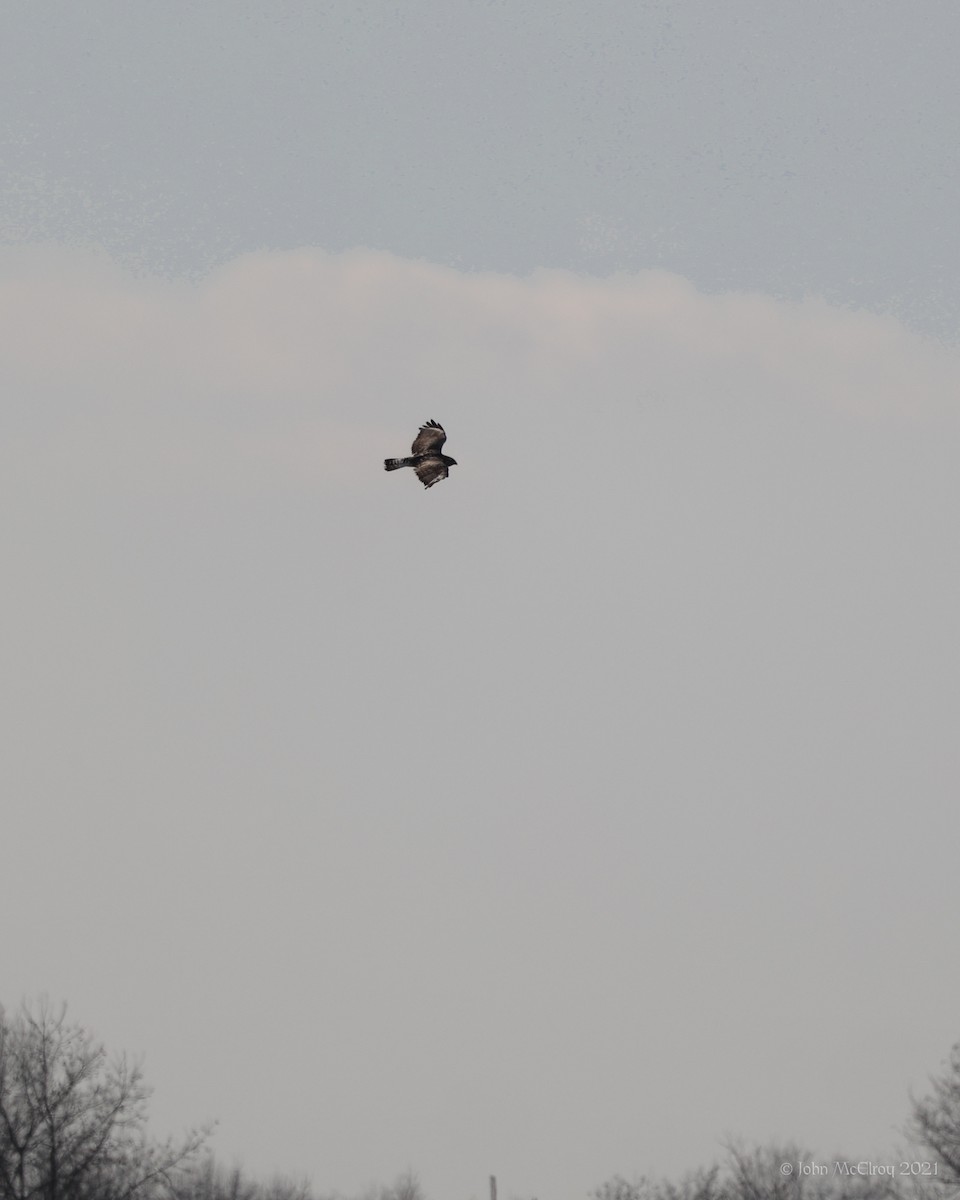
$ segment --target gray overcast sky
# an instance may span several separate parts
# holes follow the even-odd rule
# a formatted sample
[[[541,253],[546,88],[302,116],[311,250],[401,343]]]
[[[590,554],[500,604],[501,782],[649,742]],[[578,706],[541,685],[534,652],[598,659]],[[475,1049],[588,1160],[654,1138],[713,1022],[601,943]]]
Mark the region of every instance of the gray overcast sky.
[[[954,232],[960,157],[960,78],[954,68],[960,10],[952,0],[888,3],[877,0],[689,0],[548,0],[510,3],[473,0],[335,0],[329,3],[170,0],[156,5],[118,1],[7,7],[1,49],[5,137],[2,223],[15,240],[64,236],[92,240],[148,268],[190,273],[249,248],[319,245],[332,251],[363,245],[464,267],[522,272],[546,265],[598,272],[663,266],[711,290],[747,288],[795,296],[809,292],[895,311],[942,334],[955,335],[960,298],[960,248]]]
[[[890,1156],[910,1103],[960,1035],[957,1016],[958,504],[957,34],[954,3],[423,3],[8,5],[0,45],[4,151],[0,307],[4,864],[0,879],[1,1002],[46,992],[114,1047],[145,1054],[158,1132],[218,1116],[217,1154],[349,1192],[415,1166],[432,1200],[480,1197],[494,1172],[504,1195],[574,1200],[614,1173],[675,1172],[714,1159],[724,1137],[796,1139],[817,1153]],[[381,469],[429,416],[443,421],[458,467],[433,490]]]

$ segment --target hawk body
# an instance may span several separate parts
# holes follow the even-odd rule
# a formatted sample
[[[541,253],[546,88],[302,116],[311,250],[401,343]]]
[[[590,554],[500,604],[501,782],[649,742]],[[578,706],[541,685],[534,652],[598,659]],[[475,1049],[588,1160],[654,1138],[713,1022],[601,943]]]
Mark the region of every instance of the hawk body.
[[[432,419],[421,426],[411,448],[412,455],[404,458],[393,458],[384,460],[385,470],[391,471],[406,467],[413,467],[418,477],[427,489],[437,482],[448,477],[448,468],[453,465],[458,465],[455,459],[441,452],[446,439],[445,431],[439,423]]]

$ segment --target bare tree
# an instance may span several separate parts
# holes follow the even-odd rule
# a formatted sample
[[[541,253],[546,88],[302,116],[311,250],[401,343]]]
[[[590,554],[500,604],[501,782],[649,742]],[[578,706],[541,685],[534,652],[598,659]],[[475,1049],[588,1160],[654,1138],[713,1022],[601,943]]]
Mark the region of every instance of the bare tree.
[[[719,1178],[719,1167],[715,1166],[709,1169],[689,1173],[675,1183],[668,1180],[652,1181],[644,1177],[630,1182],[619,1176],[614,1177],[592,1193],[593,1200],[729,1200],[730,1194]]]
[[[939,1076],[931,1079],[932,1093],[924,1099],[913,1101],[913,1112],[909,1130],[911,1137],[933,1155],[938,1171],[937,1180],[943,1186],[955,1189],[960,1185],[960,1042],[953,1047],[945,1071]]]
[[[842,1165],[848,1160],[838,1157],[826,1161],[818,1159],[794,1145],[757,1147],[749,1152],[733,1142],[727,1144],[730,1200],[895,1200],[899,1195],[897,1180],[885,1172],[879,1176],[859,1173],[856,1169],[845,1173]]]
[[[393,1185],[383,1191],[383,1200],[424,1200],[424,1195],[418,1174],[411,1168],[410,1167],[395,1178]]]
[[[270,1182],[265,1184],[246,1176],[238,1165],[228,1169],[218,1165],[211,1155],[203,1159],[184,1174],[177,1187],[176,1200],[313,1200],[313,1194],[308,1181],[291,1179],[283,1176],[275,1176]]]
[[[732,1141],[726,1145],[726,1161],[721,1165],[687,1174],[678,1181],[640,1179],[633,1184],[617,1176],[592,1193],[593,1200],[893,1200],[900,1195],[896,1181],[885,1175],[880,1178],[845,1173],[839,1165],[843,1160],[817,1162],[794,1146],[770,1146],[747,1149]]]
[[[55,1013],[45,1000],[33,1007],[25,1003],[16,1017],[8,1020],[0,1008],[0,1200],[154,1200],[171,1195],[174,1177],[206,1140],[208,1130],[190,1131],[182,1142],[153,1143],[146,1135],[146,1106],[150,1091],[143,1081],[140,1065],[131,1065],[124,1056],[108,1059],[105,1049],[79,1026],[67,1023],[65,1006]]]

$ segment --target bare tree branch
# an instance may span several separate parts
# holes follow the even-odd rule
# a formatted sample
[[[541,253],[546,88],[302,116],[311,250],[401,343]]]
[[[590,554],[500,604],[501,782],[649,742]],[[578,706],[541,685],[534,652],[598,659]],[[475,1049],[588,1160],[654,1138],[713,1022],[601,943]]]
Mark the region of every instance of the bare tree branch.
[[[109,1060],[105,1050],[81,1027],[67,1023],[65,1006],[55,1012],[45,1000],[33,1007],[25,1004],[12,1021],[0,1010],[0,1200],[157,1200],[174,1195],[174,1176],[201,1149],[209,1130],[191,1130],[181,1142],[153,1143],[146,1134],[146,1109],[149,1093],[138,1064],[130,1065],[124,1056]]]

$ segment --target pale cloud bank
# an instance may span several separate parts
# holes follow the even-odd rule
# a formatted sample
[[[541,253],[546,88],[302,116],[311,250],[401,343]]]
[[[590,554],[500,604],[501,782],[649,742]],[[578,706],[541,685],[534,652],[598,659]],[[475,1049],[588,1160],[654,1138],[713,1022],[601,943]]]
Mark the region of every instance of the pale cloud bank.
[[[54,395],[64,416],[107,406],[117,414],[142,407],[157,421],[166,409],[183,422],[235,424],[236,414],[255,406],[261,419],[308,432],[313,421],[330,436],[342,425],[383,423],[396,412],[397,433],[406,432],[412,414],[454,395],[496,404],[499,395],[522,407],[525,399],[646,399],[718,398],[742,390],[805,402],[827,402],[868,415],[933,419],[951,412],[960,380],[960,352],[914,334],[892,318],[838,308],[821,301],[785,302],[754,294],[705,295],[678,276],[656,270],[601,279],[543,270],[526,277],[472,273],[362,250],[335,256],[312,250],[243,256],[195,284],[135,278],[101,256],[54,247],[8,250],[0,258],[0,305],[4,389],[15,400],[45,402]]]

